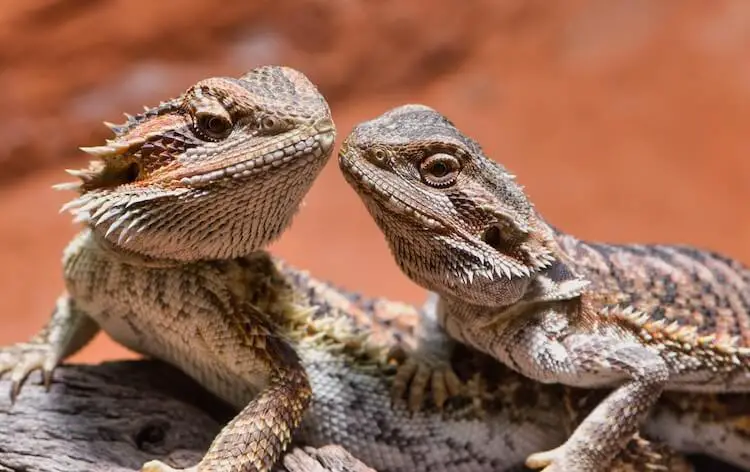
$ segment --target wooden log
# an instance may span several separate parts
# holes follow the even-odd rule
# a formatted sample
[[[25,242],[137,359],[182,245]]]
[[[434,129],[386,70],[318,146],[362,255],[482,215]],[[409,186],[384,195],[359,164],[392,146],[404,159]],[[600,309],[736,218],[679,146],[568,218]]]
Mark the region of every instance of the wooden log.
[[[199,460],[220,428],[232,415],[232,410],[176,369],[157,361],[127,361],[90,365],[66,365],[57,369],[49,393],[40,384],[40,376],[33,373],[13,406],[5,395],[11,388],[7,379],[0,382],[0,471],[55,472],[92,471],[134,472],[147,460],[159,459],[178,467],[191,466]],[[285,456],[279,472],[375,472],[337,446],[328,446],[319,449],[298,447]]]

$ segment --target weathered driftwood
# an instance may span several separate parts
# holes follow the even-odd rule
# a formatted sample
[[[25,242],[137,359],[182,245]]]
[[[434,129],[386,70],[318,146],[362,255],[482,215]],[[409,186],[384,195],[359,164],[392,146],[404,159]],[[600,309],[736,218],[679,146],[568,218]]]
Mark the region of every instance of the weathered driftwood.
[[[54,382],[49,393],[39,384],[39,375],[33,375],[12,407],[4,394],[10,390],[7,380],[0,381],[0,472],[15,471],[74,472],[97,471],[136,472],[145,461],[157,458],[177,466],[185,467],[198,461],[222,425],[231,417],[232,410],[222,404],[179,371],[162,363],[147,361],[110,362],[96,366],[80,365],[63,366],[55,372]],[[280,471],[297,472],[374,472],[341,448],[332,446],[319,449],[298,448],[286,456]]]
[[[145,461],[157,458],[173,465],[184,467],[196,463],[220,428],[233,415],[231,409],[209,394],[178,370],[157,361],[126,361],[92,365],[71,365],[57,368],[50,392],[39,385],[40,375],[33,374],[12,409],[6,395],[9,390],[8,380],[0,380],[0,472],[16,471],[37,472],[137,471]],[[375,472],[339,447],[329,446],[318,449],[304,447],[295,449],[285,456],[280,472]],[[696,471],[728,472],[738,470],[704,458],[696,458]]]

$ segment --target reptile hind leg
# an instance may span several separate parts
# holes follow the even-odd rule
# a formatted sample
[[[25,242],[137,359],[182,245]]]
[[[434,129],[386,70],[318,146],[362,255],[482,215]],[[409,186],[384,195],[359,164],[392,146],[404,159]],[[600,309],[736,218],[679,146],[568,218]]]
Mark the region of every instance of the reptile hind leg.
[[[75,308],[73,300],[67,295],[62,295],[58,299],[51,318],[43,328],[27,342],[12,345],[0,348],[0,375],[10,371],[11,384],[10,398],[13,403],[25,381],[34,370],[41,370],[45,386],[49,388],[53,371],[59,363],[82,348],[96,335],[100,328],[88,315]]]
[[[464,386],[453,370],[451,360],[456,343],[439,324],[440,301],[436,294],[430,293],[427,300],[421,310],[422,314],[414,330],[414,340],[417,345],[412,348],[400,346],[389,353],[389,358],[400,363],[393,383],[391,395],[394,402],[400,401],[406,395],[408,409],[413,412],[421,411],[425,400],[430,400],[441,410],[448,399],[460,395]],[[429,384],[431,396],[426,393]]]

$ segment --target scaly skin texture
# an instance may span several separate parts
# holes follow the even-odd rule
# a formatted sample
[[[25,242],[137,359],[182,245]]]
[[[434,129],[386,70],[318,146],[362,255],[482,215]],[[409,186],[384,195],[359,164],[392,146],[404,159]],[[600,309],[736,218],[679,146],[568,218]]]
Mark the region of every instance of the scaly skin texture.
[[[427,335],[414,357],[431,367],[443,366],[446,351],[445,334],[493,356],[525,376],[544,383],[559,383],[573,387],[615,389],[589,413],[561,447],[529,456],[527,465],[551,472],[561,470],[595,471],[607,467],[635,434],[664,390],[707,395],[750,391],[750,350],[746,349],[750,334],[750,272],[739,263],[719,255],[681,246],[610,245],[586,243],[551,228],[537,212],[511,174],[484,155],[479,145],[456,129],[446,118],[426,106],[406,105],[358,126],[345,141],[339,162],[349,183],[355,188],[383,232],[401,269],[415,282],[441,295],[435,317],[441,329],[422,329]],[[742,451],[728,450],[723,458],[750,467]],[[446,390],[444,376],[435,383],[439,392]],[[425,381],[413,382],[419,392]],[[727,338],[739,335],[740,344]],[[413,363],[404,378],[414,372]]]
[[[579,391],[569,397],[576,405],[559,401],[565,394],[562,387],[534,382],[503,367],[490,357],[468,348],[457,348],[449,361],[459,378],[469,387],[464,395],[448,399],[441,410],[431,406],[413,415],[404,405],[392,405],[390,393],[397,370],[395,364],[387,361],[390,352],[413,338],[413,328],[421,313],[410,306],[382,299],[368,300],[339,290],[289,266],[259,253],[247,259],[252,303],[283,327],[283,333],[299,354],[313,388],[312,405],[295,439],[306,445],[321,446],[333,443],[341,445],[359,459],[381,472],[494,472],[518,470],[527,454],[539,448],[549,447],[564,439],[565,433],[579,417],[578,409],[585,411],[598,395],[599,391]],[[694,469],[683,458],[664,445],[641,440],[619,458],[609,470],[619,472],[653,470],[690,471]],[[673,405],[666,403],[657,407],[663,423],[685,419],[686,426],[697,424],[697,419],[680,415]],[[702,436],[694,435],[696,442],[686,451],[701,452]],[[725,413],[715,419],[723,426],[733,417]],[[743,411],[750,412],[749,404]]]
[[[55,366],[87,343],[100,328],[131,350],[172,363],[241,411],[217,436],[203,459],[191,471],[268,471],[287,447],[310,402],[311,388],[298,356],[278,331],[278,325],[250,302],[245,258],[269,244],[289,225],[303,197],[331,154],[335,131],[327,103],[303,74],[285,67],[261,67],[239,78],[210,78],[197,83],[180,96],[128,119],[124,125],[110,125],[116,136],[104,146],[82,149],[98,158],[82,171],[71,171],[81,182],[61,186],[79,191],[79,197],[65,206],[87,227],[66,247],[63,260],[67,293],[60,298],[47,326],[32,341],[0,349],[0,373],[10,370],[13,399],[30,371],[41,369],[48,382]],[[166,471],[174,469],[155,460],[144,465],[143,471]]]

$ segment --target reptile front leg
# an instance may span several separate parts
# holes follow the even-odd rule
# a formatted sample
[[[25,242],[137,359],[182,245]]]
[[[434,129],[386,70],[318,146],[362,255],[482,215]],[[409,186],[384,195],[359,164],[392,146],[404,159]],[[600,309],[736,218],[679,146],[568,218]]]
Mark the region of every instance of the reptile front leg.
[[[267,472],[271,470],[291,442],[292,435],[299,425],[311,401],[312,391],[307,376],[294,349],[274,331],[273,325],[266,319],[266,315],[247,303],[243,303],[238,310],[229,310],[218,320],[211,320],[200,328],[198,339],[213,359],[201,361],[207,366],[212,361],[227,368],[226,375],[234,376],[249,387],[257,383],[267,372],[269,380],[256,396],[220,432],[199,464],[184,470],[199,472]],[[172,472],[177,470],[159,461],[151,461],[143,465],[142,472]],[[218,382],[212,382],[216,372],[203,371],[197,373],[205,385],[217,387]]]
[[[687,472],[693,472],[694,468],[684,455],[662,442],[653,442],[636,433],[630,439],[614,460],[607,472],[631,472],[654,471]],[[566,429],[566,437],[570,436],[575,429],[608,394],[607,390],[599,390],[581,389],[566,387],[564,391],[564,401],[569,418]]]
[[[561,315],[550,310],[536,319],[510,323],[501,330],[500,336],[505,339],[495,347],[506,351],[497,354],[521,372],[539,381],[592,388],[616,386],[614,390],[589,413],[564,444],[553,450],[532,454],[525,463],[532,468],[544,468],[544,472],[552,472],[573,470],[584,472],[601,470],[609,466],[631,437],[636,433],[661,394],[669,377],[669,368],[657,352],[634,341],[611,336],[584,334],[565,334],[569,328]]]
[[[49,388],[53,371],[59,363],[85,346],[99,331],[99,327],[96,322],[80,310],[76,308],[73,301],[68,295],[64,294],[58,298],[56,306],[50,319],[44,327],[27,342],[0,348],[0,375],[9,371],[11,383],[10,398],[13,403],[25,381],[34,370],[41,370],[45,386]]]
[[[174,472],[181,470],[192,472],[224,471],[241,472],[261,472],[270,471],[290,443],[293,431],[298,427],[311,398],[311,390],[304,373],[300,368],[279,372],[271,379],[269,386],[254,399],[231,421],[222,429],[199,464],[187,469],[175,469],[159,461],[150,461],[142,467],[141,472]]]

